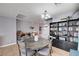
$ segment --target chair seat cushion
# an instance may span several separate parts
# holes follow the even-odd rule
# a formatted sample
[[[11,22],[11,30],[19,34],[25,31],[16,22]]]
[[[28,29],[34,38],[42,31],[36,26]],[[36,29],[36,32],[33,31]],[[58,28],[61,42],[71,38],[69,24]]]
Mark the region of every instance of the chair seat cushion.
[[[37,52],[40,54],[43,55],[48,56],[49,52],[49,48],[46,47]]]

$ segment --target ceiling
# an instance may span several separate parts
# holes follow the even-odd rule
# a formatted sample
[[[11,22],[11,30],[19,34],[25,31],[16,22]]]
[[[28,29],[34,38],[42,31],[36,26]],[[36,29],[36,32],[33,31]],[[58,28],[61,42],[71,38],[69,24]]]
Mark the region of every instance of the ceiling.
[[[24,17],[19,17],[20,20],[23,20],[29,22],[36,22],[37,23],[42,22],[41,15],[44,11],[45,10],[49,11],[48,12],[52,17],[62,13],[65,13],[70,11],[74,12],[73,11],[77,8],[78,4],[69,3],[71,4],[67,3],[57,3],[59,4],[53,3],[0,3],[0,16],[14,18],[19,14],[23,16]]]

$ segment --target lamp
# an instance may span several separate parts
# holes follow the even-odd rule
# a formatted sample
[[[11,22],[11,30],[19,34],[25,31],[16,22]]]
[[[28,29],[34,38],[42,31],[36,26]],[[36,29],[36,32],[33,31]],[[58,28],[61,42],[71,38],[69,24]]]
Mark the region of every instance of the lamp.
[[[46,9],[42,15],[41,14],[42,19],[47,19],[51,18]]]

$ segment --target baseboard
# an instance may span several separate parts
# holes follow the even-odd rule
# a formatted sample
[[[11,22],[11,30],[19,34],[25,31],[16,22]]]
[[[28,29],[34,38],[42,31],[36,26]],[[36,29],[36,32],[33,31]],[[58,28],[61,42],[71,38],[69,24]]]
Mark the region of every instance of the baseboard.
[[[0,48],[1,48],[5,47],[16,44],[18,43],[11,43],[6,45],[0,46]]]

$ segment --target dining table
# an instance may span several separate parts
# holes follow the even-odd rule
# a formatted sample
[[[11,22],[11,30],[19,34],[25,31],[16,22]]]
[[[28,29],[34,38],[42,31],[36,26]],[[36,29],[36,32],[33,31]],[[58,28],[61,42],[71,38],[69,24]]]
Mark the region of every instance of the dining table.
[[[32,38],[28,38],[30,39],[25,39],[24,43],[25,42],[26,56],[27,54],[27,50],[28,48],[36,52],[32,55],[36,55],[36,54],[38,51],[39,50],[47,46],[48,44],[49,46],[50,41],[47,39],[42,38],[38,38],[38,41],[34,41],[34,39]]]

